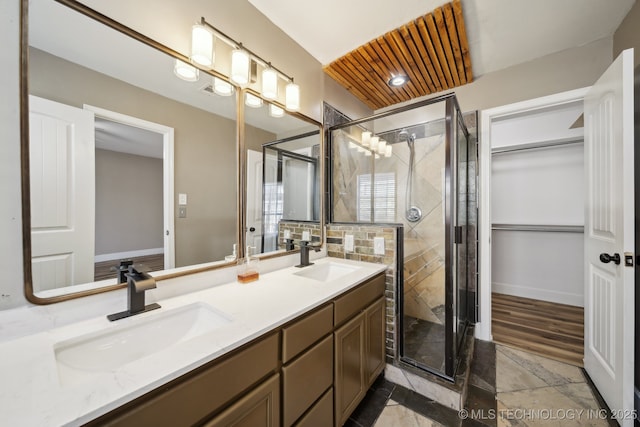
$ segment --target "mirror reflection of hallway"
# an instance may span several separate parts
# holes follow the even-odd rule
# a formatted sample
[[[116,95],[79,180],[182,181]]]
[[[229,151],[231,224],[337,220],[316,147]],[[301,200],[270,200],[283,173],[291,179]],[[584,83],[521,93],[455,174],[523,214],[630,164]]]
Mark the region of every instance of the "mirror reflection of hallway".
[[[117,273],[112,270],[124,259],[131,259],[137,264],[142,264],[151,271],[165,270],[163,193],[163,134],[102,118],[97,116],[95,123],[96,201],[95,280],[115,278]]]

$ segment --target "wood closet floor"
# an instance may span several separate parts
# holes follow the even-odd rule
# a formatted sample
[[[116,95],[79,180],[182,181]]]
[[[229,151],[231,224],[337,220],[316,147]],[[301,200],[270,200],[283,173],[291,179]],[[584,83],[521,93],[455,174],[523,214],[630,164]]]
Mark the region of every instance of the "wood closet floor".
[[[527,351],[577,366],[583,367],[584,329],[584,312],[582,307],[578,307],[501,294],[492,293],[492,334],[495,342]]]

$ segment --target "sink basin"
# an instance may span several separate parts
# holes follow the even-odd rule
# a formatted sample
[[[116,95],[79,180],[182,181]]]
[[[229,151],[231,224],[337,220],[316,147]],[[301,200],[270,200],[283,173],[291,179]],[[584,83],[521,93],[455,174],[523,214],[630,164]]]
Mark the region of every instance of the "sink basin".
[[[319,264],[304,268],[293,274],[295,275],[323,282],[327,282],[335,280],[352,272],[356,271],[359,267],[339,263],[329,262],[327,263]]]
[[[94,372],[110,372],[129,363],[187,341],[229,323],[232,319],[204,303],[195,303],[178,308],[157,312],[152,315],[140,318],[132,317],[115,323],[108,329],[62,341],[54,345],[55,356],[62,382],[66,377],[72,378],[78,375],[73,371]]]

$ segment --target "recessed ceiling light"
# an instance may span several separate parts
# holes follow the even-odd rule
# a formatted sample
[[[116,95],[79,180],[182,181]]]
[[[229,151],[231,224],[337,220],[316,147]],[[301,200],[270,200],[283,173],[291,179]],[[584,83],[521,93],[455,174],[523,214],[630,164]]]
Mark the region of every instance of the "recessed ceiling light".
[[[398,87],[402,86],[407,83],[409,80],[408,76],[402,75],[397,75],[399,76],[394,76],[388,81],[388,85],[392,87]]]

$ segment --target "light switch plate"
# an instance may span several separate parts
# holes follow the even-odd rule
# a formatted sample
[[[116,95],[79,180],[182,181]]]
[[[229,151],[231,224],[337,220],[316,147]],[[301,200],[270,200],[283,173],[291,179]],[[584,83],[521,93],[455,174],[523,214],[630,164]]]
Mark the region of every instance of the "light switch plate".
[[[306,230],[302,232],[302,236],[301,240],[303,241],[307,241],[307,242],[311,240],[310,237],[310,232],[307,230]]]
[[[289,229],[285,229],[284,232],[284,238],[286,239],[290,239],[291,237],[291,233]]]
[[[187,194],[185,193],[179,193],[178,202],[179,205],[187,205]]]
[[[354,250],[354,236],[348,234],[344,236],[344,247],[345,251],[349,252],[353,252]]]
[[[374,237],[374,254],[377,255],[384,255],[385,253],[385,244],[384,237]]]

